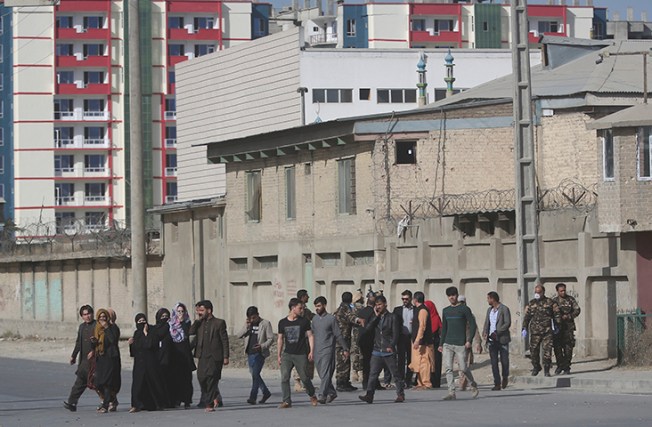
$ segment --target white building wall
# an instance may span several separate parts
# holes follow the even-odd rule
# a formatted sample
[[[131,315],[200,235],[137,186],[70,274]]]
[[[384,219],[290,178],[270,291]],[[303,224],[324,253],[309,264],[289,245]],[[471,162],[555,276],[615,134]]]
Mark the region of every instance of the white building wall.
[[[250,41],[252,33],[251,28],[251,22],[252,4],[248,2],[225,2],[222,7],[223,17],[221,25],[224,30],[223,41],[223,48],[227,48]]]
[[[592,33],[593,23],[593,14],[594,12],[593,8],[587,7],[574,7],[572,8],[568,8],[567,13],[567,29],[569,37],[584,38],[590,38]]]
[[[221,195],[225,193],[225,179],[223,166],[207,164],[205,147],[192,147],[197,144],[202,144],[300,125],[301,102],[297,90],[300,85],[299,70],[299,57],[302,38],[299,27],[262,38],[235,49],[229,49],[176,65],[177,120],[178,200],[188,200]]]
[[[409,4],[389,4],[371,3],[367,5],[368,21],[368,32],[369,48],[405,48],[409,47]]]

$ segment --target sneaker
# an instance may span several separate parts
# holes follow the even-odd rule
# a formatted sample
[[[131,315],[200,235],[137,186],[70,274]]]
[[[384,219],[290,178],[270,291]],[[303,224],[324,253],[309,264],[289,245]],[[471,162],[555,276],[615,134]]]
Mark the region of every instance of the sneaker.
[[[456,400],[456,394],[454,392],[450,392],[442,399],[446,401]]]
[[[508,383],[508,378],[503,378],[502,383],[501,385],[504,390],[507,387]]]
[[[256,399],[250,399],[252,398],[246,400],[248,401],[245,401],[251,405],[255,405],[256,403]]]
[[[479,393],[479,391],[477,387],[473,386],[471,388],[471,395],[473,399],[476,399],[478,397]]]
[[[374,403],[373,402],[373,396],[368,394],[366,394],[358,396],[360,400],[370,404]]]
[[[280,409],[284,409],[291,408],[291,403],[287,402],[283,402],[277,407]]]
[[[267,393],[264,393],[260,401],[259,400],[259,404],[264,404],[271,396],[271,392],[268,391]]]
[[[500,391],[502,388],[500,384],[495,384],[493,388],[490,390],[495,391]]]
[[[313,395],[313,396],[310,397],[310,401],[312,406],[317,406],[318,402],[318,401],[317,397]]]
[[[337,395],[335,394],[331,394],[333,395],[329,395],[326,399],[326,403],[330,403],[334,401],[337,397]]]
[[[403,395],[398,395],[394,402],[397,403],[401,403],[405,401],[405,396]]]
[[[76,412],[77,408],[77,406],[78,405],[69,403],[66,401],[63,402],[63,407],[68,410],[72,412]]]
[[[320,404],[326,404],[326,398],[322,398],[324,397],[320,398],[319,397],[318,402]]]

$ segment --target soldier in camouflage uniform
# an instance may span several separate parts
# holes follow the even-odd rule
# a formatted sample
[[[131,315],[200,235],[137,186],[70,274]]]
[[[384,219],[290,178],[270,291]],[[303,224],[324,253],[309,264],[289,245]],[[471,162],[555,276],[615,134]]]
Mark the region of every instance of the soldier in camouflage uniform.
[[[545,296],[545,289],[542,285],[536,284],[534,291],[534,297],[526,307],[523,323],[523,329],[522,334],[525,338],[529,332],[530,338],[530,354],[533,367],[532,376],[536,376],[541,370],[541,359],[540,351],[543,350],[543,361],[544,375],[549,377],[552,363],[553,331],[553,319],[558,325],[560,320],[559,308],[553,300]]]
[[[576,300],[571,296],[566,294],[566,286],[563,282],[556,285],[557,296],[552,299],[559,306],[561,320],[559,324],[560,332],[553,337],[554,352],[557,365],[556,374],[563,372],[567,375],[570,374],[570,369],[575,341],[574,333],[576,329],[574,319],[579,316],[581,310]]]
[[[350,353],[351,366],[353,373],[352,377],[354,381],[362,381],[362,356],[359,344],[361,326],[353,326],[352,331]],[[353,310],[356,315],[363,306],[364,299],[361,291],[359,290],[353,294]]]
[[[344,340],[350,348],[351,344],[352,329],[353,325],[357,325],[362,322],[357,318],[352,307],[352,295],[349,291],[342,294],[342,301],[335,314],[342,336]],[[336,389],[341,392],[354,391],[358,389],[350,383],[351,360],[345,353],[345,349],[336,343]]]

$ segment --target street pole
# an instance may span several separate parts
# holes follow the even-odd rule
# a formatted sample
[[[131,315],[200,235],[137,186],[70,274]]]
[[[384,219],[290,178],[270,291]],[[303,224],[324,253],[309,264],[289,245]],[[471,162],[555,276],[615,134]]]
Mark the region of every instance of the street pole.
[[[528,303],[529,290],[533,289],[539,278],[539,250],[536,177],[535,164],[534,130],[532,108],[531,80],[529,54],[527,0],[511,0],[511,26],[514,88],[513,105],[514,127],[515,177],[515,204],[517,239],[518,282],[520,291],[520,320],[522,329],[525,308]],[[528,341],[526,337],[522,343],[522,352],[527,351]]]
[[[140,13],[139,0],[128,0],[129,25],[128,29],[129,63],[129,71],[130,141],[130,160],[131,166],[130,173],[131,195],[131,256],[133,308],[135,313],[147,313],[147,287],[146,264],[145,219],[142,134],[142,119],[141,108],[142,104],[140,46]]]

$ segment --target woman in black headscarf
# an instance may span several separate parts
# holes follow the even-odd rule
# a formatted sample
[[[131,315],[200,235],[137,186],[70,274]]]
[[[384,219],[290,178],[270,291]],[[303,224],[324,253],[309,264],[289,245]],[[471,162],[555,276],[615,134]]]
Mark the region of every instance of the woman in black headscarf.
[[[192,371],[196,370],[189,341],[189,331],[191,322],[185,305],[179,302],[174,306],[174,315],[169,321],[169,330],[172,341],[172,345],[170,349],[170,368],[168,371],[167,383],[173,406],[178,407],[182,402],[185,408],[189,408],[191,404],[193,391],[192,378]]]
[[[161,373],[159,361],[159,339],[155,332],[156,328],[148,324],[145,314],[140,313],[135,316],[136,330],[133,337],[129,339],[130,354],[134,359],[131,404],[130,414],[142,410],[158,410],[167,407],[167,399],[165,393],[165,387],[161,379]]]

